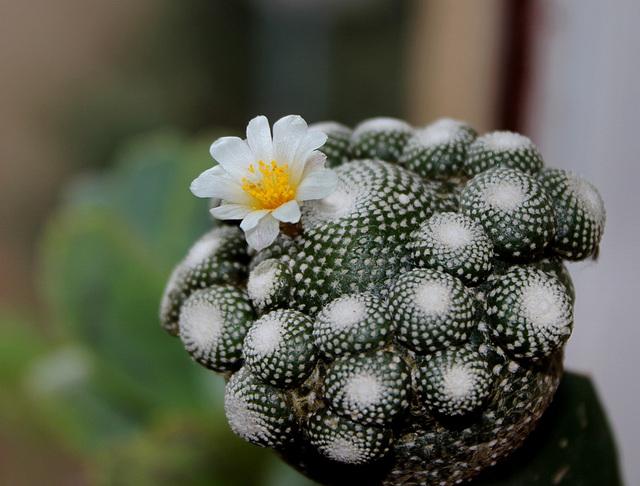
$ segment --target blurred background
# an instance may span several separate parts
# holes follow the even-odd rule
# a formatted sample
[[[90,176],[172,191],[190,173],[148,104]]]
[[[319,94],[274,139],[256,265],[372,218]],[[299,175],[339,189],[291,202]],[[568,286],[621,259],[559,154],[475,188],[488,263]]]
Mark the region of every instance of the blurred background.
[[[351,125],[372,116],[400,117],[420,127],[443,115],[467,121],[480,132],[505,128],[527,134],[539,147],[548,165],[579,171],[599,187],[609,214],[599,260],[570,266],[578,294],[575,329],[567,349],[566,368],[592,375],[613,427],[627,484],[640,484],[640,448],[639,311],[640,173],[640,29],[640,3],[629,0],[602,2],[595,0],[351,0],[245,0],[233,2],[202,0],[133,0],[87,1],[2,0],[0,8],[0,485],[170,485],[307,485],[312,484],[262,449],[245,444],[229,432],[222,408],[223,379],[192,364],[178,341],[167,336],[157,323],[158,301],[171,269],[208,224],[206,203],[189,195],[188,183],[211,164],[207,147],[218,136],[242,132],[248,120],[261,113],[272,119],[295,112],[310,122],[332,119]]]

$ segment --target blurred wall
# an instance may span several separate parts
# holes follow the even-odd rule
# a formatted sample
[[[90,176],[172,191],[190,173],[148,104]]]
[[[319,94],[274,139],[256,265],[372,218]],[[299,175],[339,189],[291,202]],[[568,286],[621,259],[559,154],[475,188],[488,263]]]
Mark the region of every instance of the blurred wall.
[[[440,117],[457,118],[468,122],[481,133],[496,128],[502,97],[503,59],[506,49],[502,42],[506,39],[505,26],[507,1],[503,0],[485,0],[474,2],[455,0],[451,1],[416,2],[416,10],[412,18],[408,48],[409,58],[407,65],[407,93],[406,118],[417,126],[425,125]]]
[[[0,170],[0,293],[2,302],[16,304],[32,303],[34,299],[33,272],[33,242],[37,235],[44,216],[55,203],[60,184],[75,167],[70,146],[65,139],[56,137],[51,126],[55,119],[52,109],[62,93],[81,83],[90,84],[108,75],[117,59],[135,41],[141,25],[154,19],[153,10],[160,4],[160,0],[121,0],[90,2],[79,0],[51,1],[41,0],[3,0],[0,5]]]
[[[640,282],[640,260],[636,254],[640,238],[640,192],[637,186],[640,181],[640,31],[636,25],[640,15],[640,3],[630,0],[607,2],[577,0],[544,1],[537,4],[531,90],[528,102],[527,131],[541,150],[548,164],[579,172],[595,183],[603,197],[607,211],[607,221],[598,261],[570,266],[577,293],[575,328],[567,347],[566,366],[592,374],[611,419],[617,437],[627,484],[640,484],[640,419],[640,381],[638,377],[640,333]]]

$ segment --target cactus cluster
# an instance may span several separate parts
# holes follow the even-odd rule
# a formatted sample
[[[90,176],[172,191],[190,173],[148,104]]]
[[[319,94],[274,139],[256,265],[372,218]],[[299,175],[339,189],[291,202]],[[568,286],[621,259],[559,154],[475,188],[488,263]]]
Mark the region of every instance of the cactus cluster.
[[[228,377],[225,407],[231,429],[245,440],[277,450],[287,460],[313,478],[329,484],[351,472],[384,484],[454,484],[469,478],[521,444],[551,400],[562,371],[562,349],[573,329],[573,286],[562,260],[585,260],[597,251],[606,219],[602,199],[593,185],[580,176],[565,170],[544,168],[540,153],[528,137],[509,132],[493,132],[480,136],[466,123],[443,118],[421,129],[397,119],[379,118],[364,121],[352,129],[332,121],[309,127],[329,136],[323,147],[327,166],[338,175],[337,189],[325,198],[305,201],[296,231],[282,231],[271,245],[257,251],[247,246],[241,228],[232,223],[217,223],[178,265],[167,285],[161,308],[161,322],[167,331],[179,337],[194,361]]]

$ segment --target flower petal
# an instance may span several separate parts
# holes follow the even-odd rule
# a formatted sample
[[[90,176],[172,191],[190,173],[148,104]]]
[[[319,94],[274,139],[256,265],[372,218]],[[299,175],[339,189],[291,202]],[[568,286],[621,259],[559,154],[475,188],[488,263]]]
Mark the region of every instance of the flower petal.
[[[248,173],[248,167],[255,161],[247,143],[238,137],[222,137],[213,143],[210,148],[210,154],[224,169],[229,175],[231,179],[237,180],[239,183]]]
[[[256,162],[261,160],[269,164],[273,159],[272,151],[273,145],[271,131],[268,120],[265,116],[258,116],[251,120],[248,125],[246,131],[247,137],[247,141]]]
[[[324,170],[326,159],[326,155],[321,152],[316,150],[309,155],[302,176],[302,180],[312,172],[320,170]]]
[[[241,229],[246,232],[250,230],[256,226],[262,218],[264,218],[271,210],[253,210],[248,214],[245,217],[240,224]]]
[[[303,172],[310,161],[314,151],[324,145],[328,137],[325,133],[318,131],[309,131],[299,143],[294,156],[296,160],[301,164],[297,164],[290,170],[292,180],[296,185],[303,176]]]
[[[310,156],[311,152],[321,147],[327,142],[328,136],[324,132],[318,131],[309,131],[300,142],[298,146],[296,154],[296,158],[301,158],[306,160]]]
[[[245,232],[247,243],[256,250],[260,250],[267,247],[273,243],[279,234],[279,222],[269,214],[266,217],[262,218],[258,224],[253,228]]]
[[[235,204],[221,204],[223,205],[210,209],[210,213],[217,219],[226,220],[242,219],[252,212],[251,207],[245,205]]]
[[[245,205],[253,205],[253,198],[246,192],[242,188],[239,184],[233,181],[228,178],[209,173],[205,177],[202,182],[200,179],[202,175],[192,182],[191,189],[194,194],[199,197],[218,198],[230,203]],[[208,172],[207,170],[203,175]]]
[[[283,166],[288,163],[290,172],[295,171],[294,165],[300,163],[304,164],[304,161],[295,160],[295,156],[298,146],[306,134],[308,129],[307,123],[299,115],[290,115],[282,118],[273,125],[273,153],[274,159],[279,165]]]
[[[213,193],[216,183],[216,178],[224,175],[225,171],[221,166],[217,165],[200,174],[190,185],[190,189],[193,194],[198,197],[205,198],[213,197]]]
[[[287,223],[295,223],[299,221],[301,216],[300,206],[296,200],[292,200],[280,206],[272,211],[272,216],[278,220]]]
[[[296,199],[299,201],[321,199],[330,195],[337,189],[338,183],[338,176],[334,171],[327,169],[322,170],[316,170],[306,176],[305,177],[299,186],[296,195]]]

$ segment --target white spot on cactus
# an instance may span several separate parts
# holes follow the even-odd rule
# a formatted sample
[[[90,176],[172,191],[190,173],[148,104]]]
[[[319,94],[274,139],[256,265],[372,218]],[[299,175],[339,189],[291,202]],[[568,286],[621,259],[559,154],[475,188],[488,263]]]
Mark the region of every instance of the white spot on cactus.
[[[192,301],[193,305],[183,305],[180,315],[179,322],[179,337],[185,342],[191,342],[202,353],[207,355],[206,351],[211,352],[217,348],[225,321],[218,308],[206,300]]]
[[[550,328],[561,327],[565,325],[566,304],[557,288],[543,285],[537,283],[529,286],[522,291],[521,303],[523,312],[528,322],[537,328]]]
[[[364,455],[360,448],[353,442],[345,437],[339,436],[322,447],[324,454],[331,459],[344,463],[351,464],[357,464],[362,462]]]
[[[484,189],[483,195],[486,201],[493,206],[502,211],[507,212],[513,211],[520,207],[523,202],[527,199],[527,195],[520,186],[512,181],[503,180],[490,184]]]
[[[259,414],[249,408],[247,404],[242,398],[232,391],[228,389],[225,395],[225,413],[232,431],[237,435],[247,441],[252,442],[259,442],[269,439],[271,435],[266,423]]]
[[[327,220],[339,219],[350,216],[354,210],[354,197],[343,189],[340,186],[336,191],[329,196],[317,201],[308,203],[312,217],[322,221]]]
[[[572,190],[581,203],[584,208],[589,214],[591,218],[599,224],[604,224],[606,214],[603,200],[600,194],[590,181],[578,174],[572,173],[569,176],[569,182]]]
[[[443,375],[444,394],[454,399],[463,399],[471,395],[475,386],[474,373],[462,364],[454,365],[447,370]]]
[[[327,322],[333,330],[338,331],[350,328],[356,325],[367,317],[367,313],[365,303],[360,299],[354,296],[338,300],[331,304],[327,313]]]
[[[427,316],[441,315],[446,313],[449,309],[452,302],[450,289],[446,283],[430,281],[427,281],[416,287],[414,297],[415,304]]]
[[[497,151],[515,151],[529,148],[532,144],[531,140],[527,137],[513,132],[505,131],[498,131],[486,134],[482,137],[487,148]]]
[[[272,353],[279,347],[282,342],[282,336],[284,331],[282,322],[268,315],[256,322],[255,327],[251,333],[251,345],[255,355],[259,357],[263,357]]]
[[[417,133],[417,137],[422,144],[426,146],[432,146],[444,144],[449,142],[457,136],[460,129],[464,124],[458,121],[449,118],[445,118],[437,121],[421,130]]]
[[[451,248],[457,248],[465,246],[469,244],[473,241],[474,237],[473,233],[459,220],[449,219],[451,220],[443,220],[441,224],[434,228],[435,234],[434,233],[435,238],[445,245]]]
[[[217,234],[212,232],[206,235],[198,241],[195,244],[190,250],[187,256],[183,262],[183,266],[186,268],[190,268],[195,266],[214,253],[223,241]]]
[[[373,374],[358,374],[350,377],[344,387],[345,397],[346,401],[350,403],[354,409],[360,410],[364,410],[380,401],[381,397],[382,391],[378,378]]]
[[[314,123],[309,125],[309,131],[319,131],[323,132],[327,134],[340,133],[345,133],[349,134],[351,130],[346,126],[340,123],[333,121],[322,122]]]
[[[247,285],[247,291],[250,299],[257,308],[262,308],[278,290],[277,279],[279,261],[274,259],[270,259],[262,262],[252,271],[249,277]]]
[[[413,131],[413,127],[406,122],[398,119],[385,117],[377,117],[362,122],[356,127],[352,135],[352,139],[356,139],[367,132],[374,131],[378,132],[387,131],[406,132],[408,133]]]

